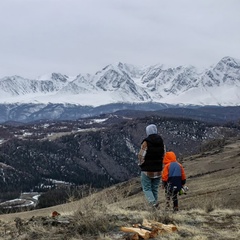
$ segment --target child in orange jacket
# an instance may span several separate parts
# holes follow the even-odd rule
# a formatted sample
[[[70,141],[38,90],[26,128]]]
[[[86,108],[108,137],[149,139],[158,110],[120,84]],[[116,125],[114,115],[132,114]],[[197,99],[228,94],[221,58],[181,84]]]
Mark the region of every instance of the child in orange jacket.
[[[163,161],[164,167],[162,173],[162,182],[164,189],[165,187],[166,201],[166,208],[170,208],[170,200],[172,197],[173,205],[173,209],[174,211],[178,211],[178,200],[177,196],[179,192],[183,186],[186,182],[186,177],[185,172],[183,167],[177,160],[175,153],[171,151],[167,152],[166,151]]]

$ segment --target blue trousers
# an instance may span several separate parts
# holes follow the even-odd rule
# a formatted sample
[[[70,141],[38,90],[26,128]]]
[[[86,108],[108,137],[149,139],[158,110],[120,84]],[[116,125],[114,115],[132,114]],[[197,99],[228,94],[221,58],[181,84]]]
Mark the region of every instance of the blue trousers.
[[[156,204],[158,200],[158,193],[160,182],[160,177],[156,178],[152,178],[148,177],[145,173],[141,172],[141,183],[143,191],[147,200],[150,204]]]

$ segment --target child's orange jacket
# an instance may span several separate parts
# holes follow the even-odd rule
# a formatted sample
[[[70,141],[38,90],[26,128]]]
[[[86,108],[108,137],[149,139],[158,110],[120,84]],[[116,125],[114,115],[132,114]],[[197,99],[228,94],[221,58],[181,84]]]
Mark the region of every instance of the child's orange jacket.
[[[171,152],[166,152],[163,161],[164,167],[162,173],[162,178],[163,184],[164,186],[169,185],[170,188],[172,188],[176,185],[178,192],[186,182],[186,177],[184,169],[182,165],[178,162],[177,161],[176,156],[174,152],[170,151]]]

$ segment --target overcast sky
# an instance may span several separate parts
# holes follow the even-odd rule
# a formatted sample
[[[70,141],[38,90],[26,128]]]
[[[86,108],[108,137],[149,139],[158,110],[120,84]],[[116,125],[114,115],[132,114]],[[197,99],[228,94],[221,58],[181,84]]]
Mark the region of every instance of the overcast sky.
[[[107,65],[113,63],[120,62],[143,66],[158,64],[164,64],[174,66],[191,64],[197,67],[208,67],[217,63],[223,56],[229,56],[240,59],[240,0],[234,0],[0,0],[0,77],[18,75],[28,78],[34,78],[47,73],[58,72],[71,76],[88,73],[93,74]]]

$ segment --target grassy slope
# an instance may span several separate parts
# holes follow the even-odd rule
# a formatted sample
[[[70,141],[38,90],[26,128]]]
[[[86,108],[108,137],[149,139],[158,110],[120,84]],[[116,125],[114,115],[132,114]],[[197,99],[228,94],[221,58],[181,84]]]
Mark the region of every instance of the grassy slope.
[[[164,197],[163,190],[160,190],[160,210],[154,211],[147,205],[145,199],[141,190],[139,178],[134,179],[114,186],[97,193],[93,193],[88,197],[84,199],[66,204],[44,209],[12,214],[0,215],[0,230],[2,239],[21,239],[59,239],[88,239],[89,235],[97,234],[98,238],[89,237],[89,239],[124,239],[125,235],[119,231],[119,226],[130,226],[134,223],[141,223],[144,218],[157,220],[163,223],[173,223],[177,225],[179,230],[177,233],[163,236],[161,239],[234,239],[240,239],[240,212],[239,208],[240,200],[239,181],[240,183],[240,140],[231,140],[224,147],[215,149],[204,153],[186,158],[183,163],[188,177],[187,182],[189,189],[188,195],[179,196],[179,204],[181,211],[176,214],[164,211]],[[67,219],[71,224],[71,230],[61,225],[57,227],[55,227],[44,224],[45,220],[50,218],[51,213],[56,210],[61,214],[61,218]],[[19,216],[23,222],[21,229],[15,227],[14,219]],[[35,216],[35,220],[28,221],[33,216]]]

